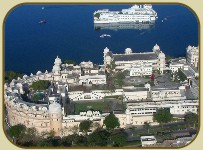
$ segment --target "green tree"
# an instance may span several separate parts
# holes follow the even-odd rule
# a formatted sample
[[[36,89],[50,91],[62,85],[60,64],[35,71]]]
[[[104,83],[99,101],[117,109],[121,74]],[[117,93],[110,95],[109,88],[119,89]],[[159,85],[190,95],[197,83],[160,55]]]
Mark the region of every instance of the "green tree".
[[[4,77],[5,81],[9,83],[14,79],[17,79],[18,77],[22,78],[23,76],[23,74],[21,73],[16,72],[12,71],[6,71]]]
[[[150,130],[151,126],[149,122],[144,122],[144,127],[147,131],[149,134],[149,128]]]
[[[125,145],[127,141],[127,137],[124,132],[123,132],[119,131],[121,132],[113,133],[111,137],[111,141],[113,142],[113,146],[118,146],[116,147],[124,146]]]
[[[74,60],[70,60],[66,59],[68,60],[64,60],[64,64],[71,64],[76,65],[77,64]]]
[[[22,138],[25,134],[26,128],[27,127],[21,124],[16,124],[18,125],[11,126],[10,130],[9,128],[9,133],[12,138],[14,138],[14,141],[18,141],[18,140],[22,139]]]
[[[79,127],[80,131],[86,132],[87,133],[91,126],[92,122],[93,121],[87,120],[85,120],[81,122],[80,123]]]
[[[31,146],[36,146],[39,141],[39,138],[41,137],[39,137],[36,129],[34,128],[27,128],[22,137],[20,137],[22,138],[18,140],[18,144],[22,146],[30,147]]]
[[[194,113],[189,113],[184,116],[185,122],[189,125],[191,125],[192,124],[195,129],[195,126],[198,121],[198,115]]]
[[[70,136],[64,136],[61,141],[61,144],[64,146],[68,147],[72,146],[72,140]]]
[[[87,137],[82,135],[75,134],[71,134],[73,135],[70,135],[70,137],[72,141],[72,145],[80,146],[84,146],[87,145]]]
[[[111,113],[107,116],[106,116],[104,121],[103,122],[107,129],[110,130],[114,129],[115,128],[120,126],[120,124],[118,118],[112,113]]]
[[[50,81],[44,80],[38,80],[40,81],[33,82],[31,86],[31,89],[32,87],[35,91],[39,90],[37,91],[42,91],[47,89],[51,84]]]
[[[95,16],[93,17],[97,17],[99,20],[100,14],[101,13],[97,13],[93,15]]]
[[[123,81],[128,74],[129,72],[126,70],[122,72],[117,72],[114,77],[114,82],[120,87],[122,87],[124,83],[124,81]]]
[[[91,134],[88,136],[87,141],[89,146],[106,146],[108,143],[110,134],[109,133],[109,132],[103,129],[98,129],[96,130]]]
[[[162,109],[158,109],[157,111],[153,116],[154,120],[161,124],[161,125],[163,129],[163,123],[167,123],[171,121],[173,117],[173,116],[170,112],[170,110],[165,108],[166,109],[160,108]]]

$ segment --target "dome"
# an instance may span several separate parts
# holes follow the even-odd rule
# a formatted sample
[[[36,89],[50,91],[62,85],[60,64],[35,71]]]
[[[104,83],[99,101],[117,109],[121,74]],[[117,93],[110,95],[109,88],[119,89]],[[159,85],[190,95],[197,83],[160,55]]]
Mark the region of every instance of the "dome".
[[[128,54],[132,53],[132,49],[130,48],[126,48],[125,51],[126,54]]]
[[[159,45],[156,44],[153,48],[154,51],[159,50],[160,50],[160,49]]]
[[[189,50],[193,49],[192,48],[192,46],[190,45],[186,48]]]
[[[62,70],[61,69],[59,65],[54,65],[52,70],[53,72],[58,71]]]
[[[26,78],[27,76],[28,75],[23,75],[23,78]]]
[[[41,71],[37,71],[36,75],[38,75],[42,73]]]
[[[110,52],[109,51],[109,49],[107,47],[104,49],[104,53]]]
[[[53,103],[49,105],[49,112],[52,113],[61,113],[62,111],[61,105],[59,103],[55,102],[53,102]]]
[[[61,60],[57,55],[57,59],[56,57],[54,64],[59,64],[59,65],[63,62]]]
[[[165,54],[161,52],[162,53],[159,53],[158,57],[160,58],[164,58],[165,60]]]

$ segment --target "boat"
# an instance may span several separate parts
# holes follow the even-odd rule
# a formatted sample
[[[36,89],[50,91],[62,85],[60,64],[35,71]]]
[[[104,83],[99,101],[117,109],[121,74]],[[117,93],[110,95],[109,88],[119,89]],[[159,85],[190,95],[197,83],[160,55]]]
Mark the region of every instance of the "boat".
[[[99,38],[110,37],[112,36],[108,34],[103,34],[99,36],[101,37]]]
[[[144,23],[155,22],[155,21],[158,17],[156,11],[154,10],[153,9],[151,4],[146,4],[142,5],[134,5],[131,7],[127,9],[123,9],[120,11],[111,11],[108,9],[104,9],[95,11],[93,14],[94,18],[94,22],[95,24],[100,23],[137,23]]]
[[[38,22],[39,24],[43,24],[47,23],[46,20],[42,20]]]

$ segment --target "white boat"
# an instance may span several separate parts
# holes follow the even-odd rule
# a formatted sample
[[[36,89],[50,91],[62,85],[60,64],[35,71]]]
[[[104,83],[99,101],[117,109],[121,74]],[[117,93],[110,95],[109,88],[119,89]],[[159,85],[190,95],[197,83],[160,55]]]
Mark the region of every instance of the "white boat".
[[[99,38],[110,37],[112,36],[108,34],[103,34],[99,36],[101,37]]]
[[[152,22],[156,22],[154,21],[158,18],[157,15],[156,11],[154,10],[153,9],[151,4],[147,4],[143,5],[133,5],[131,8],[127,9],[123,9],[120,11],[109,11],[109,9],[105,9],[96,11],[93,13],[94,17],[94,23],[131,23],[137,23]]]

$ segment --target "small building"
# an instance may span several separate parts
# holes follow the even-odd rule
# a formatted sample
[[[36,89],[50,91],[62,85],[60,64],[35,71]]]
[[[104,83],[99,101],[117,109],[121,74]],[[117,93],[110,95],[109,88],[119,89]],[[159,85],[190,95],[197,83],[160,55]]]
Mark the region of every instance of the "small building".
[[[186,48],[187,62],[187,63],[195,67],[198,67],[199,61],[199,47],[191,46],[190,45]]]
[[[141,141],[142,147],[152,146],[156,144],[157,142],[156,138],[154,137],[156,136],[142,136],[140,137]]]

